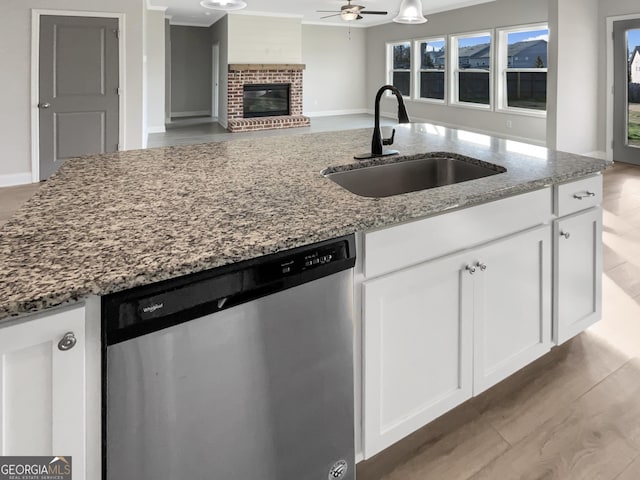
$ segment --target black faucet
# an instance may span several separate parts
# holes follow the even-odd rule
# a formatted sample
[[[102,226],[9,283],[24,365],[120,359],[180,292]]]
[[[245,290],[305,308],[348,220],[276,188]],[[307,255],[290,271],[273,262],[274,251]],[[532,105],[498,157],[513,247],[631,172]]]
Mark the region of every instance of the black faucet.
[[[410,123],[403,100],[401,92],[395,87],[391,85],[385,85],[377,91],[375,101],[374,128],[371,147],[372,152],[354,156],[354,158],[359,160],[399,154],[398,150],[384,150],[383,145],[392,145],[394,141],[395,129],[393,129],[391,137],[387,138],[382,138],[380,126],[380,101],[383,94],[386,90],[390,90],[396,96],[398,103],[398,122],[402,124],[405,123]]]

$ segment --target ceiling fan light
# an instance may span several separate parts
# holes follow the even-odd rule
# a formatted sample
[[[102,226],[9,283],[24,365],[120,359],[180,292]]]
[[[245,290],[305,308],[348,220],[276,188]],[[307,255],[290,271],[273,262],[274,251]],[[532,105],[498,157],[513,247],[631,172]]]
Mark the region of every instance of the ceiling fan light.
[[[427,22],[427,19],[423,16],[421,0],[402,0],[400,6],[398,15],[392,20],[395,22],[405,24],[419,24]]]
[[[358,18],[358,13],[356,12],[344,12],[344,10],[341,14],[341,18],[346,21],[350,21],[355,20]]]
[[[223,10],[228,11],[244,9],[247,5],[247,3],[241,0],[204,0],[200,2],[200,5],[206,8],[217,10]]]

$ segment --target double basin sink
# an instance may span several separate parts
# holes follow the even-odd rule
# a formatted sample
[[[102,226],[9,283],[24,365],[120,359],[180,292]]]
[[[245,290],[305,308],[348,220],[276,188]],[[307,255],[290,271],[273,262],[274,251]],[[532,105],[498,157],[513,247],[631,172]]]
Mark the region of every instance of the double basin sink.
[[[321,174],[347,190],[359,196],[374,198],[385,197],[465,182],[506,172],[504,167],[485,162],[458,154],[442,152],[435,152],[407,157],[396,157],[390,162],[388,158],[383,160],[375,159],[364,164],[341,167],[331,167],[323,170]]]

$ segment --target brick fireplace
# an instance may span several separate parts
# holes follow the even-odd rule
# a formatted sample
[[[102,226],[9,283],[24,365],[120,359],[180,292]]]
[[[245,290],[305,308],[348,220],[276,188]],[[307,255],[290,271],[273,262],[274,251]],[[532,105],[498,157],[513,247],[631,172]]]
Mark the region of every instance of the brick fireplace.
[[[298,64],[230,64],[228,74],[228,128],[230,132],[237,132],[310,126],[310,119],[302,114],[303,110],[303,71],[306,65]],[[288,111],[276,116],[264,116],[245,118],[244,91],[246,85],[288,85],[289,95]]]

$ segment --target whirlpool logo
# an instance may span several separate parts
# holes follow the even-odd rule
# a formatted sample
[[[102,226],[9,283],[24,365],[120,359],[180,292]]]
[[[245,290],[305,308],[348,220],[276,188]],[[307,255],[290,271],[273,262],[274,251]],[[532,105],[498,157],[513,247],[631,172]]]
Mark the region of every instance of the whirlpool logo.
[[[22,456],[20,457],[0,457],[0,480],[72,480],[72,458],[69,456]]]

